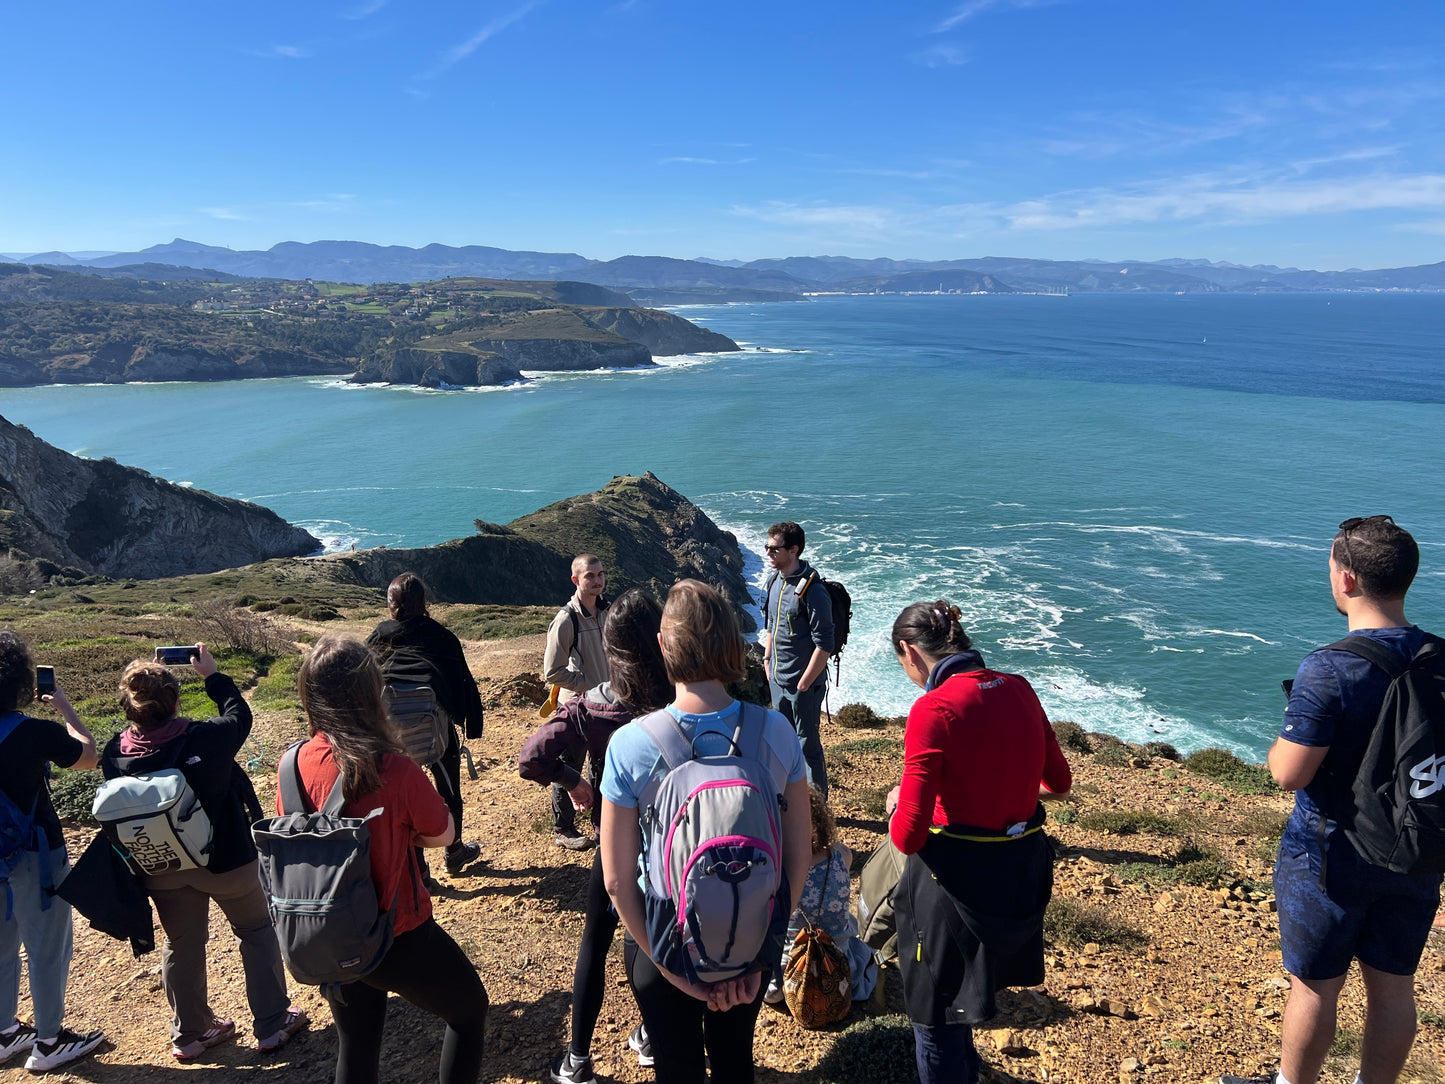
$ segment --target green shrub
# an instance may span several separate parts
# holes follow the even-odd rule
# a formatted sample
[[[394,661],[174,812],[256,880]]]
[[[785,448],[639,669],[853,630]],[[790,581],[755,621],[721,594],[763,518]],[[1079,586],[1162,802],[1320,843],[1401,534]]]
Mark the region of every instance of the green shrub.
[[[886,815],[886,797],[891,787],[874,787],[855,792],[854,797],[856,804],[871,816],[880,817]]]
[[[917,1084],[919,1079],[914,1056],[914,1033],[908,1020],[899,1013],[858,1021],[841,1032],[816,1067],[816,1080],[821,1084],[857,1084],[860,1080],[872,1084]]]
[[[50,791],[53,805],[62,822],[82,826],[92,826],[96,824],[91,814],[95,793],[103,778],[99,770],[80,771],[56,770],[50,782]]]
[[[1045,938],[1053,944],[1079,949],[1090,943],[1122,949],[1135,949],[1147,944],[1148,938],[1141,930],[1113,916],[1103,909],[1083,904],[1071,899],[1056,899],[1049,904],[1044,917],[1043,930]]]
[[[1160,885],[1181,884],[1203,886],[1213,886],[1228,878],[1231,872],[1227,864],[1217,852],[1192,840],[1185,840],[1172,855],[1162,857],[1155,861],[1126,863],[1114,868],[1114,874],[1123,881]]]
[[[885,726],[887,721],[876,714],[871,707],[862,703],[851,703],[841,707],[837,712],[833,714],[833,719],[839,726],[850,729],[866,729],[879,728]]]
[[[1142,751],[1145,756],[1165,759],[1179,763],[1183,758],[1176,748],[1171,744],[1163,742],[1149,742],[1144,745]]]
[[[1239,793],[1250,794],[1276,793],[1278,789],[1265,765],[1249,765],[1229,751],[1217,748],[1206,748],[1191,754],[1184,760],[1185,767],[1195,773],[1215,781]]]
[[[902,756],[904,751],[904,744],[902,740],[880,737],[869,737],[840,743],[832,747],[832,751],[846,755],[850,753],[891,755]]]
[[[556,613],[556,608],[496,605],[452,606],[435,616],[459,638],[477,640],[497,640],[544,633]]]
[[[1051,723],[1057,740],[1062,748],[1084,753],[1088,753],[1092,751],[1086,732],[1079,724],[1068,721],[1056,721]]]
[[[1082,814],[1077,822],[1081,828],[1116,835],[1144,834],[1158,836],[1173,836],[1179,833],[1181,825],[1177,819],[1166,817],[1146,811],[1114,810],[1095,810]]]
[[[1050,812],[1051,819],[1060,824],[1073,824],[1079,819],[1077,807],[1068,803],[1064,803],[1055,806]]]

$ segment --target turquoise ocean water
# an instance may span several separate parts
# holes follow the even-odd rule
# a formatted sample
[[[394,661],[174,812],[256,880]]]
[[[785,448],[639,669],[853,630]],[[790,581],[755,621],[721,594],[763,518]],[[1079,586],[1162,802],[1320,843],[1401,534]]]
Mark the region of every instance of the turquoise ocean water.
[[[351,387],[324,380],[10,389],[0,393],[0,412],[68,451],[135,464],[164,477],[266,504],[333,545],[425,545],[471,532],[474,517],[502,522],[622,474],[650,470],[698,503],[751,549],[758,583],[765,526],[786,517],[806,526],[811,559],[854,591],[857,616],[832,705],[863,699],[885,714],[905,711],[915,692],[894,663],[885,632],[905,602],[950,596],[991,663],[1029,676],[1052,715],[1136,740],[1162,739],[1186,749],[1218,743],[1258,757],[1274,735],[1283,701],[1279,687],[1308,649],[1344,635],[1324,578],[1328,539],[1345,516],[1390,512],[1422,542],[1423,567],[1408,609],[1416,622],[1445,632],[1445,297],[1422,295],[1222,295],[823,298],[808,304],[698,307],[678,311],[750,346],[746,353],[670,359],[653,371],[549,375],[518,388],[446,392]]]

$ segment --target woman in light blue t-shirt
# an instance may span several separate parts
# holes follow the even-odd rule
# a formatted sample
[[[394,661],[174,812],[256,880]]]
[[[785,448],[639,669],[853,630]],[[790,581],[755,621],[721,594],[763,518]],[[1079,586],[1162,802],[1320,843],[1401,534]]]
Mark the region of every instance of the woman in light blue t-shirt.
[[[766,975],[759,971],[723,982],[700,985],[656,965],[649,954],[643,886],[638,874],[642,842],[638,804],[647,784],[667,771],[658,747],[635,721],[617,730],[609,743],[602,782],[601,855],[607,888],[628,934],[624,953],[627,971],[649,1035],[658,1084],[700,1084],[707,1079],[709,1061],[714,1082],[745,1084],[753,1080],[753,1033]],[[669,591],[659,638],[669,680],[675,684],[676,697],[668,709],[700,755],[728,753],[742,706],[728,694],[724,685],[744,674],[744,646],[735,616],[716,590],[696,580],[683,580]],[[764,736],[777,766],[786,807],[782,814],[782,866],[795,902],[811,861],[811,827],[805,763],[796,733],[780,713],[768,711]]]

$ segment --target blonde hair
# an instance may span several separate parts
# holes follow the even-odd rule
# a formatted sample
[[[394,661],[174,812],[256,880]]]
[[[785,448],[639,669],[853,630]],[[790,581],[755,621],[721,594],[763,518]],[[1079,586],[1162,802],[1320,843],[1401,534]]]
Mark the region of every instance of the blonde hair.
[[[122,711],[132,724],[143,729],[167,722],[176,716],[180,697],[180,682],[166,666],[152,660],[135,660],[127,666],[119,682],[119,695]]]
[[[362,642],[336,637],[322,637],[303,660],[298,673],[298,694],[313,734],[322,733],[331,745],[346,800],[353,801],[381,790],[383,783],[382,756],[404,751],[384,702],[382,675],[370,650]]]
[[[684,579],[673,585],[668,594],[661,621],[662,651],[668,679],[675,684],[716,680],[726,683],[740,680],[745,674],[745,646],[736,617],[731,608],[715,588],[698,580]]]

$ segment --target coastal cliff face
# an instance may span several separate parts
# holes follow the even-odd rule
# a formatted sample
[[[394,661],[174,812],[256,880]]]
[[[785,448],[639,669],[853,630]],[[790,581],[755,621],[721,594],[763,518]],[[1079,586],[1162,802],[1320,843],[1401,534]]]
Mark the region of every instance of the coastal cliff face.
[[[596,341],[572,339],[477,339],[472,344],[479,349],[500,355],[517,368],[538,371],[567,371],[609,368],[631,368],[646,367],[653,364],[651,354],[645,346],[619,339],[615,341]]]
[[[116,577],[151,578],[213,571],[275,557],[303,555],[319,549],[318,540],[261,506],[179,486],[109,460],[93,461],[75,457],[52,446],[0,417],[0,543],[19,559],[34,558],[84,572]]]
[[[438,603],[561,605],[571,595],[570,562],[578,553],[598,554],[608,573],[607,596],[613,598],[633,586],[647,586],[661,598],[679,578],[697,578],[715,585],[735,608],[746,632],[756,627],[743,608],[752,602],[743,575],[743,559],[735,537],[717,527],[696,505],[648,472],[642,476],[618,476],[597,492],[566,499],[502,526],[478,520],[478,534],[425,548],[368,550],[305,561],[306,573],[357,586],[383,588],[397,575],[408,570],[422,574]]]
[[[0,386],[22,386],[51,383],[107,383],[228,380],[261,377],[344,374],[352,371],[353,365],[300,353],[272,350],[245,351],[237,353],[132,342],[108,342],[92,350],[51,357],[42,363],[20,358],[0,356]]]
[[[351,379],[355,383],[403,383],[435,388],[444,385],[454,387],[497,386],[523,380],[518,368],[496,353],[467,350],[436,350],[417,348],[397,349],[389,361],[369,366]]]
[[[740,347],[729,338],[670,313],[653,309],[629,308],[603,308],[587,311],[583,317],[590,325],[646,346],[653,356],[666,356],[684,354],[739,351]]]

